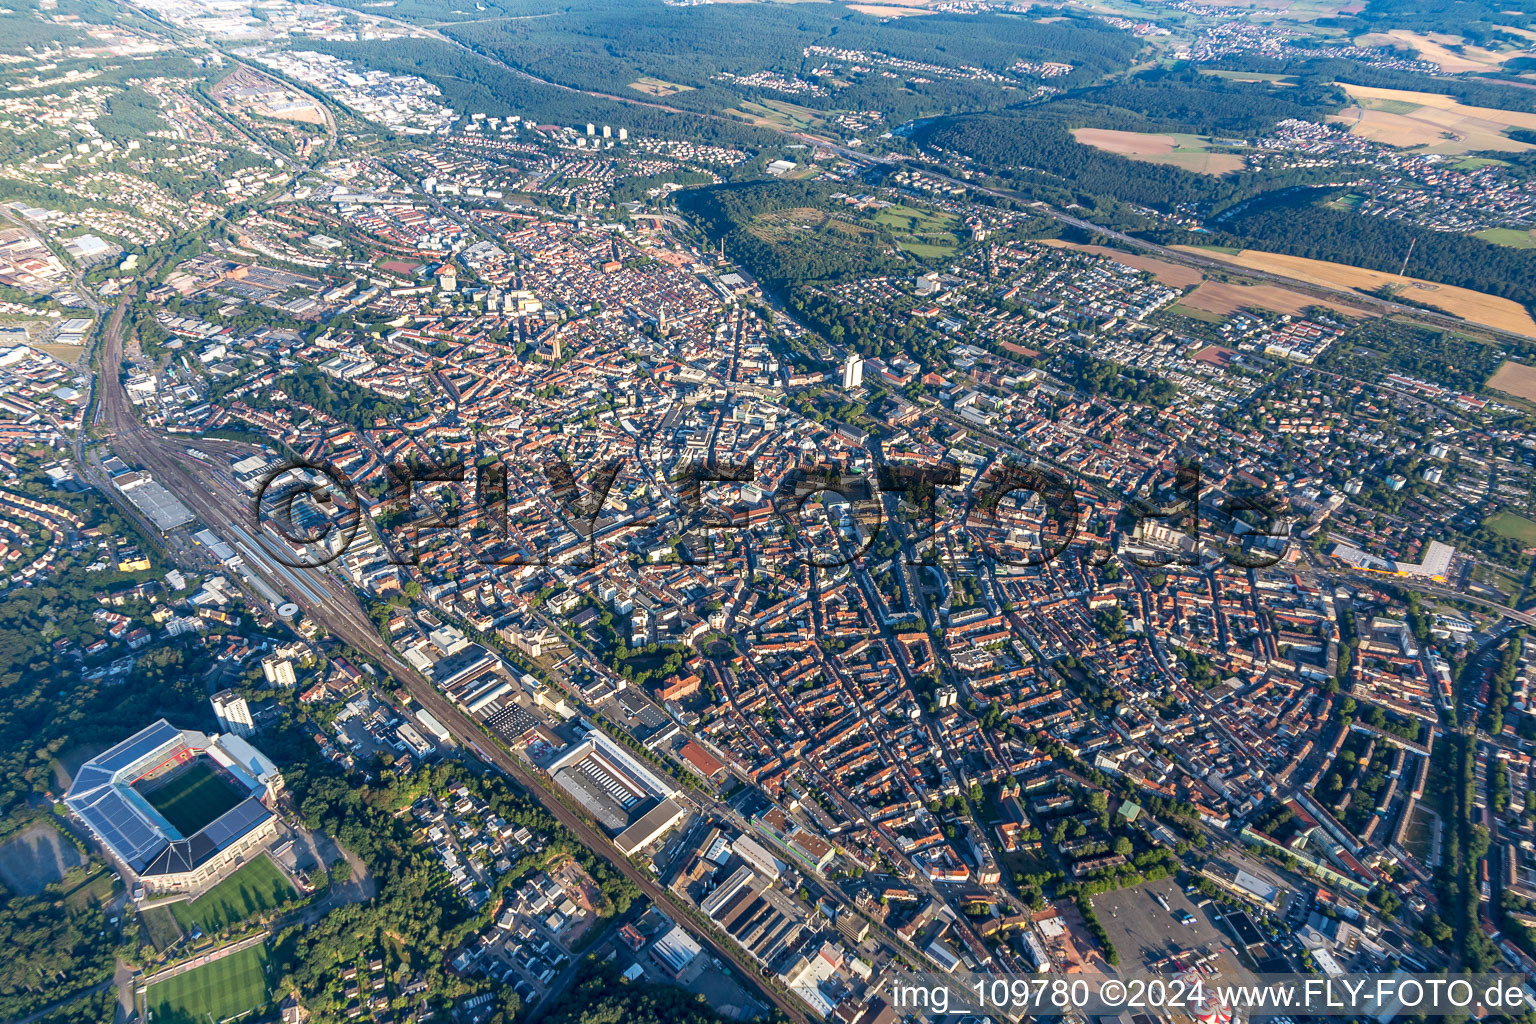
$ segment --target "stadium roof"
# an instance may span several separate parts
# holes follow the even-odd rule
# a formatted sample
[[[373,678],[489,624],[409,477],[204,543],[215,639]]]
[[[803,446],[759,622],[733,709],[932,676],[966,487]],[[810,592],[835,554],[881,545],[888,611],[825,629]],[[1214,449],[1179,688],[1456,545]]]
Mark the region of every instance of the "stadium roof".
[[[168,843],[151,862],[139,872],[146,876],[181,873],[191,870],[271,818],[273,814],[253,795],[225,813],[189,839],[181,839]]]
[[[252,757],[270,767],[272,763],[242,741],[233,753],[223,746],[231,737],[211,737],[199,731],[177,729],[163,718],[91,759],[78,770],[64,802],[118,858],[132,870],[144,874],[162,874],[190,870],[256,827],[272,814],[255,795],[266,781],[251,778]],[[233,772],[252,795],[189,838],[182,835],[133,788],[133,783],[183,749],[194,751],[220,750],[223,761],[243,765],[246,770]]]

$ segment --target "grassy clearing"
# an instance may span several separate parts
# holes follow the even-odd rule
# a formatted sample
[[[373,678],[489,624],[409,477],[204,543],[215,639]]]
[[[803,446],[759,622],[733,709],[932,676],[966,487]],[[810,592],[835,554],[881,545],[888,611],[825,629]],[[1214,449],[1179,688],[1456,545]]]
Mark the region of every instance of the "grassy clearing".
[[[759,102],[742,102],[739,107],[726,110],[726,114],[742,117],[754,124],[788,130],[803,131],[818,127],[824,122],[823,112],[780,100],[766,99]]]
[[[902,240],[897,243],[899,248],[915,256],[922,258],[939,258],[953,254],[956,250],[955,246],[935,243]]]
[[[1470,171],[1489,166],[1510,166],[1507,161],[1491,158],[1470,157],[1450,165],[1453,169],[1461,171]]]
[[[1194,320],[1210,323],[1221,323],[1225,321],[1226,317],[1219,313],[1197,308],[1179,303],[1175,303],[1169,308],[1172,313]]]
[[[1501,512],[1492,517],[1483,524],[1493,532],[1517,541],[1526,546],[1536,546],[1536,522],[1511,512]]]
[[[649,76],[645,76],[629,84],[629,88],[650,96],[661,98],[688,91],[693,91],[693,87]]]
[[[1201,73],[1210,76],[1236,82],[1268,83],[1275,85],[1288,86],[1296,84],[1294,78],[1283,74],[1213,69],[1201,69]]]
[[[1364,196],[1358,193],[1347,193],[1325,204],[1329,208],[1347,212],[1352,212],[1357,209],[1364,200]]]
[[[874,218],[877,223],[890,227],[899,232],[914,234],[929,232],[946,232],[951,231],[956,220],[954,215],[942,211],[932,210],[920,210],[904,205],[899,205],[880,210]]]
[[[1475,237],[1500,245],[1523,249],[1536,248],[1536,238],[1529,232],[1516,229],[1500,228],[1494,228],[1475,233]]]

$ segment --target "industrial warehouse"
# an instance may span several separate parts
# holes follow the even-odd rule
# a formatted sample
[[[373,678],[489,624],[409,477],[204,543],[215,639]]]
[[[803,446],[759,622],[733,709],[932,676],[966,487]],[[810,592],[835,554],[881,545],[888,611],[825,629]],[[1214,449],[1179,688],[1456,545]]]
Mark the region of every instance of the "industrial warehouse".
[[[601,731],[593,729],[548,765],[549,774],[608,830],[617,833],[615,843],[624,855],[631,855],[658,839],[686,816],[689,810],[673,786],[642,765]]]

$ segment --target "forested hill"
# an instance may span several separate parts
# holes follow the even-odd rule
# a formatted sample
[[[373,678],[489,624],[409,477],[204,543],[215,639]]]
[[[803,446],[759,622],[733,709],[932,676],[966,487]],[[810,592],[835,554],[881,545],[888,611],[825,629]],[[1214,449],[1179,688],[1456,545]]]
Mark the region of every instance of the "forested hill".
[[[408,47],[392,41],[348,42],[313,39],[305,41],[305,47],[356,62],[372,70],[420,77],[441,89],[445,103],[455,109],[482,112],[492,116],[518,115],[543,122],[570,126],[591,122],[626,126],[631,132],[656,134],[704,143],[754,147],[774,145],[782,139],[777,133],[719,118],[600,98],[537,82],[509,71],[481,57],[442,41],[413,39]]]
[[[835,4],[709,4],[683,7],[623,0],[567,0],[553,17],[548,7],[515,0],[488,3],[482,16],[456,21],[442,6],[419,0],[399,0],[390,16],[430,24],[448,36],[549,81],[619,95],[641,95],[632,86],[646,76],[681,87],[665,94],[669,105],[700,112],[724,109],[746,98],[786,95],[722,83],[716,75],[750,75],[762,71],[811,79],[827,55],[807,52],[807,47],[829,47],[952,68],[973,67],[1002,76],[1018,60],[1068,62],[1076,71],[1052,84],[1087,84],[1133,63],[1145,44],[1138,38],[1097,18],[1067,9],[965,13],[930,12],[922,18],[884,19]],[[957,75],[929,75],[921,85],[867,73],[825,81],[826,93],[796,92],[794,103],[819,109],[881,109],[894,124],[917,114],[1003,106],[1020,98],[1019,88]],[[346,5],[368,10],[368,0],[347,0]]]
[[[834,183],[793,181],[736,183],[677,193],[678,207],[698,218],[711,239],[724,238],[731,254],[771,288],[856,275],[891,273],[903,265],[882,246],[845,224],[823,225],[818,231],[798,231],[790,237],[767,229],[761,218],[793,211],[835,211],[842,203],[831,196],[847,188]]]
[[[1369,30],[1408,29],[1458,34],[1475,46],[1498,38],[1504,26],[1529,27],[1536,25],[1536,11],[1529,4],[1513,3],[1502,0],[1369,0],[1365,8],[1355,18]]]
[[[1077,90],[1039,108],[1073,120],[1073,127],[1101,127],[1143,131],[1178,131],[1244,137],[1265,131],[1277,121],[1293,118],[1318,119],[1339,110],[1349,99],[1329,81],[1313,80],[1294,85],[1231,81],[1203,73],[1192,66],[1149,70],[1133,77]]]
[[[1335,82],[1365,86],[1444,94],[1468,105],[1531,113],[1536,111],[1536,89],[1493,77],[1450,77],[1397,69],[1376,67],[1343,59],[1316,59],[1284,60],[1251,54],[1225,56],[1202,66],[1212,70],[1231,70],[1290,76],[1300,83],[1323,87]]]
[[[1241,174],[1215,178],[1170,166],[1132,160],[1077,143],[1070,131],[1087,127],[1147,132],[1186,132],[1243,138],[1259,134],[1282,118],[1321,119],[1341,108],[1348,98],[1331,84],[1290,87],[1227,81],[1184,68],[1148,72],[1127,80],[1078,90],[1051,102],[994,113],[968,114],[929,120],[916,127],[912,140],[922,146],[936,146],[970,158],[986,170],[1028,185],[1100,195],[1166,210],[1181,204],[1198,203],[1213,208],[1271,188],[1308,183],[1307,173],[1265,178]]]
[[[1143,44],[1133,36],[1094,19],[1073,15],[1047,22],[1034,15],[933,13],[922,18],[885,21],[837,5],[717,4],[690,7],[638,6],[625,0],[585,0],[579,6],[580,30],[572,31],[570,22],[531,19],[477,21],[445,29],[451,36],[549,80],[617,93],[645,75],[705,91],[718,73],[749,74],[765,70],[787,75],[808,75],[827,58],[805,48],[817,46],[879,54],[903,60],[954,67],[963,65],[1003,74],[1016,60],[1061,61],[1078,68],[1077,80],[1088,82],[1131,63]],[[847,93],[838,90],[832,97],[798,94],[795,102],[813,106],[849,107]],[[709,97],[682,91],[668,97],[678,105],[696,107]],[[935,82],[937,96],[946,95],[944,82]],[[900,93],[901,83],[892,83],[892,97]]]

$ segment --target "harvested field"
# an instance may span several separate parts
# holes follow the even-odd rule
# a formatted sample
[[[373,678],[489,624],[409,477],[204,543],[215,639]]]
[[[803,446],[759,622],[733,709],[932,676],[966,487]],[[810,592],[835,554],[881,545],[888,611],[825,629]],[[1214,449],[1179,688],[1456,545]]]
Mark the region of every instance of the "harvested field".
[[[1338,83],[1357,103],[1329,120],[1349,125],[1351,133],[1400,148],[1424,148],[1426,152],[1457,154],[1479,151],[1523,152],[1535,149],[1532,145],[1516,141],[1504,134],[1506,129],[1517,128],[1536,130],[1536,114],[1464,105],[1443,94],[1378,88]]]
[[[928,15],[936,12],[922,8],[882,5],[856,4],[849,4],[849,9],[871,16],[884,18],[893,17],[904,17]]]
[[[1513,396],[1536,402],[1536,367],[1510,361],[1505,361],[1487,382],[1487,386]]]
[[[1452,74],[1466,72],[1486,72],[1497,69],[1512,58],[1531,55],[1521,51],[1497,52],[1466,44],[1462,37],[1437,33],[1420,33],[1402,29],[1380,33],[1374,33],[1358,38],[1357,43],[1363,46],[1397,46],[1412,49],[1424,59],[1439,64],[1443,71]]]
[[[1308,306],[1325,306],[1345,315],[1354,316],[1374,316],[1369,310],[1340,302],[1323,299],[1274,285],[1257,285],[1249,286],[1217,281],[1205,281],[1181,300],[1184,305],[1216,313],[1229,314],[1243,308],[1259,308],[1278,313],[1298,314]]]
[[[1210,140],[1194,135],[1153,134],[1109,129],[1080,128],[1073,131],[1074,138],[1080,143],[1108,152],[1147,162],[1174,165],[1194,172],[1218,175],[1241,169],[1244,165],[1244,159],[1238,154],[1209,152]]]
[[[1248,249],[1232,254],[1216,249],[1176,246],[1174,248],[1203,254],[1243,268],[1282,275],[1312,284],[1335,288],[1350,288],[1368,291],[1382,287],[1404,285],[1398,292],[1402,298],[1427,305],[1475,323],[1536,337],[1536,323],[1520,303],[1471,290],[1411,277],[1400,278],[1395,274],[1284,254]]]

